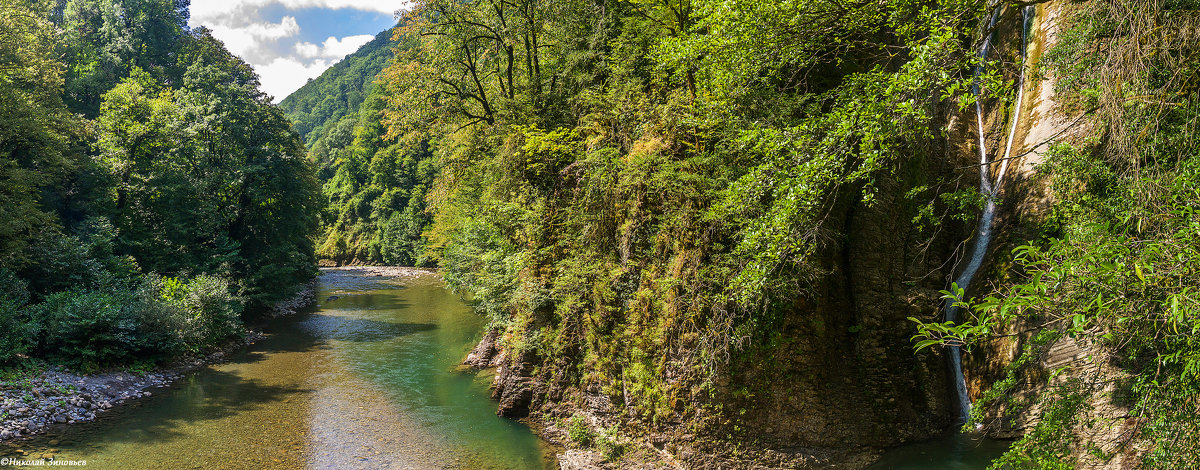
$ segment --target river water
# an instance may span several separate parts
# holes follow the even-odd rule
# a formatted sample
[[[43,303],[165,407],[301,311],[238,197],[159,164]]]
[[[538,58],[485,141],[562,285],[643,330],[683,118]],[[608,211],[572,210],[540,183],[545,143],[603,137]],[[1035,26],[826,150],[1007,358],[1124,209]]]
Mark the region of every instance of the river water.
[[[49,453],[57,460],[86,460],[93,469],[390,469],[394,468],[531,469],[555,468],[553,451],[522,424],[495,416],[496,404],[488,396],[489,373],[456,372],[455,367],[480,336],[484,321],[445,287],[434,274],[403,270],[400,277],[381,277],[362,270],[324,270],[316,308],[266,325],[267,337],[222,363],[191,373],[169,388],[105,414],[95,422],[58,427],[54,432],[0,449],[0,456],[34,459]],[[890,450],[871,470],[984,469],[1008,444],[951,433],[944,438]]]
[[[1010,441],[985,438],[980,435],[965,434],[958,432],[950,432],[945,435],[932,440],[903,446],[886,452],[878,462],[871,466],[866,470],[985,470],[993,460],[1001,456],[1011,443]]]
[[[458,372],[454,369],[480,336],[484,321],[440,283],[436,275],[412,271],[395,279],[355,270],[325,270],[316,309],[272,322],[266,328],[267,337],[232,357],[229,362],[202,369],[152,396],[103,415],[95,422],[68,426],[18,445],[28,459],[49,453],[59,460],[87,460],[88,468],[140,469],[277,468],[281,469],[414,468],[528,469],[553,468],[553,453],[525,425],[495,416],[496,404],[488,398],[489,375]]]

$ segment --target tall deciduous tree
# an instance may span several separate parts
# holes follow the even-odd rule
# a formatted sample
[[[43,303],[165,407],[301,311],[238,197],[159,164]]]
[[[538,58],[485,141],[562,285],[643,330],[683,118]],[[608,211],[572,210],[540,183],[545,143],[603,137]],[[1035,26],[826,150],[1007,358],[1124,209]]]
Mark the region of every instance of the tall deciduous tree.
[[[26,0],[1,0],[0,5],[0,98],[0,164],[0,240],[0,267],[19,268],[27,260],[26,246],[37,231],[56,224],[55,218],[43,205],[43,195],[52,190],[79,163],[68,156],[69,141],[82,133],[81,123],[67,111],[60,97],[63,83],[62,66],[56,59],[57,38],[53,25],[49,21],[49,3]]]

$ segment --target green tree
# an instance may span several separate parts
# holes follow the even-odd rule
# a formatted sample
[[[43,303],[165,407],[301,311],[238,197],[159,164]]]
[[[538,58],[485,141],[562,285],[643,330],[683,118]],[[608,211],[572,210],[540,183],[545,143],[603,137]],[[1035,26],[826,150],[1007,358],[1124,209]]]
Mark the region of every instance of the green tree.
[[[0,219],[5,221],[0,227],[0,266],[16,269],[22,268],[28,259],[27,246],[36,233],[57,224],[57,220],[47,208],[43,196],[52,191],[80,164],[69,152],[72,139],[83,134],[81,123],[66,110],[60,95],[63,86],[62,65],[56,60],[55,51],[57,39],[53,25],[48,22],[49,8],[46,3],[21,0],[4,0],[0,5],[0,94],[4,99],[0,106],[0,180]]]
[[[160,81],[179,74],[177,56],[189,15],[187,1],[175,0],[68,0],[63,4],[60,15],[56,17],[63,32],[64,62],[67,66],[65,96],[68,107],[92,119],[98,115],[103,95],[136,68],[145,71]]]

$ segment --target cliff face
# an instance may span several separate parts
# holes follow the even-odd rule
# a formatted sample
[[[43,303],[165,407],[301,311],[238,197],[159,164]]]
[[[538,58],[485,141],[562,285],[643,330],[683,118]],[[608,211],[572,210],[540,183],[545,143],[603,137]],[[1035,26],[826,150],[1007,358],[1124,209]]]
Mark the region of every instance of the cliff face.
[[[866,466],[881,450],[930,437],[954,426],[954,384],[943,349],[933,348],[913,353],[914,318],[929,323],[943,318],[941,293],[962,270],[979,211],[979,182],[979,139],[1000,160],[1011,130],[1014,144],[995,227],[999,232],[966,296],[981,297],[1023,282],[1011,249],[1065,234],[1044,229],[1058,203],[1039,165],[1049,160],[1053,142],[1080,143],[1089,132],[1086,119],[1064,113],[1056,92],[1055,67],[1042,67],[1043,58],[1058,39],[1059,17],[1070,6],[1052,2],[1039,5],[1030,29],[1023,102],[1015,106],[1012,96],[1021,68],[1022,20],[1010,10],[996,23],[994,52],[988,57],[999,67],[999,88],[985,98],[982,125],[950,101],[930,104],[939,114],[932,143],[912,143],[867,182],[852,180],[822,202],[815,253],[801,270],[780,262],[780,270],[806,271],[788,280],[806,284],[793,296],[773,299],[749,316],[726,311],[714,282],[729,282],[748,261],[743,252],[728,257],[742,224],[723,228],[700,215],[713,201],[695,181],[715,178],[702,158],[683,162],[671,139],[651,132],[631,136],[632,144],[590,160],[577,159],[544,178],[546,201],[536,216],[555,221],[516,239],[523,254],[514,301],[499,308],[497,326],[473,356],[474,365],[499,367],[494,390],[502,415],[529,419],[567,446],[590,430],[645,454],[644,460],[675,462],[698,468],[760,465],[770,467]],[[966,352],[964,372],[969,397],[982,408],[987,433],[1015,438],[1047,422],[1048,407],[1063,396],[1082,404],[1051,432],[1092,446],[1067,447],[1062,455],[1086,464],[1117,466],[1132,462],[1139,425],[1119,396],[1128,392],[1127,376],[1093,334],[1047,336],[1055,327],[1032,315],[1001,326]],[[1004,400],[995,400],[993,385],[1004,384]],[[723,262],[737,266],[721,272],[709,269]],[[673,181],[655,192],[647,182]],[[1084,455],[1095,449],[1106,458]]]
[[[572,447],[565,424],[572,416],[584,415],[592,428],[622,427],[629,446],[646,451],[652,460],[674,461],[695,468],[761,465],[786,468],[864,467],[885,449],[934,437],[955,426],[956,405],[950,367],[943,349],[931,348],[914,353],[912,337],[916,331],[910,316],[926,322],[942,321],[942,291],[962,268],[976,220],[945,216],[933,227],[918,217],[925,205],[951,213],[921,189],[932,188],[933,193],[978,185],[978,153],[973,114],[961,114],[952,103],[942,103],[939,123],[946,133],[931,148],[916,148],[885,177],[875,179],[871,201],[864,200],[862,187],[843,190],[823,221],[833,232],[819,250],[820,275],[808,295],[794,300],[779,322],[778,334],[770,342],[750,347],[731,358],[729,369],[718,371],[714,389],[672,395],[670,417],[660,421],[631,421],[622,408],[635,400],[619,378],[575,385],[572,356],[545,359],[530,352],[506,351],[500,330],[488,334],[467,363],[479,367],[498,366],[494,389],[501,416],[530,419],[552,439]],[[1005,185],[1006,208],[1015,207],[1036,222],[1039,204],[1029,192],[1042,193],[1032,169],[1047,144],[1066,124],[1054,114],[1051,82],[1031,82],[1017,139],[1017,176]],[[978,398],[1012,357],[1014,342],[972,350],[966,371],[971,397]],[[1008,103],[990,99],[985,118],[985,140],[990,149],[1003,148],[1009,125]],[[687,376],[687,370],[675,369],[695,344],[685,331],[674,331],[661,341],[676,346],[663,360],[662,376]],[[663,261],[637,260],[635,247],[631,264],[642,270],[695,270],[704,258],[684,249]],[[1010,65],[1020,47],[1020,19],[1009,15],[998,26],[997,52]],[[1011,245],[995,243],[971,294],[990,287],[989,265]],[[1039,56],[1052,21],[1039,13],[1031,57]],[[1008,209],[999,225],[1015,223],[1016,210]],[[1001,75],[1014,82],[1017,70],[1010,66]],[[620,227],[639,226],[627,218]]]
[[[847,236],[828,248],[828,271],[819,285],[819,301],[797,301],[793,312],[784,320],[775,347],[754,349],[727,377],[717,378],[720,413],[686,410],[681,402],[673,419],[653,427],[625,422],[621,412],[599,383],[580,391],[561,379],[563,372],[531,354],[494,350],[493,332],[482,342],[471,364],[499,366],[493,395],[499,402],[499,414],[515,418],[531,417],[552,438],[570,446],[560,422],[577,413],[585,413],[598,429],[622,424],[629,427],[632,446],[655,449],[687,465],[700,468],[764,464],[769,466],[821,468],[833,464],[855,467],[869,465],[883,449],[934,437],[953,425],[954,405],[948,366],[941,351],[927,350],[914,355],[910,338],[914,332],[910,316],[929,321],[938,318],[942,284],[949,273],[941,257],[951,255],[963,230],[946,230],[931,242],[921,238],[903,213],[903,187],[881,188],[877,202],[868,207],[857,201],[839,204]],[[741,454],[731,452],[731,441],[744,446]]]
[[[976,349],[968,365],[969,387],[974,397],[982,397],[989,388],[1010,375],[1019,379],[1009,391],[1010,399],[986,404],[982,425],[989,435],[1002,438],[1018,438],[1032,431],[1045,419],[1054,402],[1064,398],[1063,391],[1070,390],[1066,397],[1081,399],[1077,413],[1053,419],[1066,419],[1059,432],[1070,440],[1087,443],[1067,453],[1085,468],[1134,468],[1146,446],[1138,443],[1138,432],[1144,421],[1133,417],[1127,397],[1130,373],[1115,364],[1116,359],[1102,342],[1084,337],[1061,337],[1047,342],[1036,339],[1047,325],[1024,319],[1006,327],[997,339],[988,341]],[[991,272],[997,284],[1011,283],[1011,273],[1004,272],[1012,257],[1001,254],[1035,236],[1036,227],[1044,221],[1055,199],[1045,175],[1037,168],[1045,163],[1052,144],[1064,142],[1077,144],[1098,131],[1082,112],[1065,113],[1056,93],[1057,78],[1049,67],[1042,67],[1042,78],[1026,84],[1027,101],[1019,110],[1022,121],[1017,130],[1013,178],[1004,187],[1004,212],[1000,221],[1006,235],[994,250],[996,261]],[[1033,25],[1029,53],[1031,67],[1038,67],[1043,53],[1058,43],[1063,2],[1048,2],[1038,6],[1036,20]]]
[[[529,351],[506,350],[501,331],[490,332],[466,362],[477,367],[498,366],[493,392],[502,416],[531,419],[550,438],[571,447],[564,422],[582,413],[593,428],[622,427],[630,446],[652,452],[653,460],[666,457],[698,468],[752,465],[821,468],[834,464],[860,468],[872,462],[883,449],[931,438],[953,426],[955,405],[949,366],[943,351],[933,348],[914,353],[911,337],[916,331],[909,317],[938,322],[942,315],[940,290],[946,289],[974,225],[973,221],[953,220],[936,227],[922,226],[915,216],[929,200],[911,196],[915,187],[945,183],[944,175],[957,175],[965,186],[979,178],[969,169],[977,154],[970,143],[975,137],[966,120],[947,109],[944,120],[950,135],[935,148],[922,150],[895,169],[897,178],[879,178],[872,202],[863,201],[860,190],[849,191],[833,204],[825,224],[837,230],[820,251],[821,274],[809,296],[795,299],[780,322],[777,335],[766,345],[753,345],[731,358],[729,369],[718,371],[714,388],[690,395],[684,387],[670,400],[671,414],[658,422],[630,421],[626,412],[636,398],[622,379],[595,380],[578,387],[570,379],[577,374],[569,354],[547,360]],[[669,379],[688,375],[680,366],[696,344],[685,330],[661,340],[676,347],[666,356],[661,374]],[[701,263],[692,252],[682,251],[662,264],[684,271]]]

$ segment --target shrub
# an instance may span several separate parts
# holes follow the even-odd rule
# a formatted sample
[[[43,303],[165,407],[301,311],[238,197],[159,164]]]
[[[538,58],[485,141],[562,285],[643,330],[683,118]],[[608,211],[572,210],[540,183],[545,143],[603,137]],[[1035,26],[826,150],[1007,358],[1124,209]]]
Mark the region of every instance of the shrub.
[[[95,290],[74,290],[50,295],[41,303],[31,308],[33,326],[39,330],[37,349],[42,356],[53,362],[82,369],[155,362],[187,352],[199,352],[241,335],[242,327],[239,316],[242,304],[239,298],[230,294],[228,281],[214,276],[201,276],[188,280],[149,275],[135,288],[117,285]]]
[[[164,278],[148,275],[141,290],[142,301],[146,304],[146,311],[153,314],[147,316],[147,321],[171,328],[175,332],[181,346],[190,352],[198,352],[239,336],[243,332],[240,317],[243,300],[230,293],[229,282],[223,278],[212,276],[200,276],[188,281],[175,278]]]
[[[573,441],[582,446],[589,446],[592,442],[594,437],[594,433],[588,424],[586,418],[583,414],[574,414],[569,420],[567,424],[568,435]]]
[[[103,290],[73,290],[50,295],[40,304],[33,308],[35,324],[41,329],[37,350],[48,360],[75,368],[90,369],[128,363],[139,357],[156,356],[163,354],[161,339],[153,337],[157,332],[149,331],[141,317],[140,305],[133,292],[127,289],[116,288]]]
[[[616,427],[610,427],[601,432],[596,438],[596,444],[597,448],[606,461],[614,461],[620,458],[624,454],[625,450],[624,445],[618,441],[618,432]]]
[[[32,328],[24,309],[29,297],[26,282],[19,278],[11,271],[7,269],[0,268],[0,325],[4,325],[0,330],[0,364],[7,364],[22,354],[26,353],[31,345]]]

